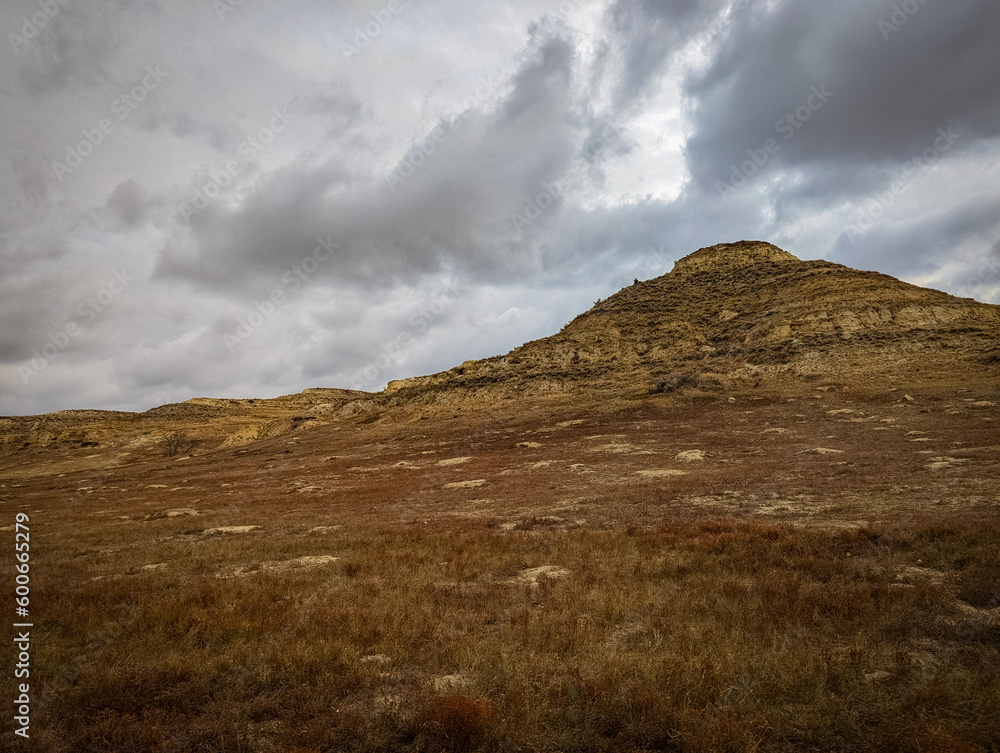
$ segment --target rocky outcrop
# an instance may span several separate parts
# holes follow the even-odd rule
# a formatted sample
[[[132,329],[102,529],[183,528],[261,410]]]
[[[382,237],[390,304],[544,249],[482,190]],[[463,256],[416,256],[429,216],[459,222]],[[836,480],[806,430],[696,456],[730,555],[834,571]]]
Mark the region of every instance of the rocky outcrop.
[[[115,452],[123,457],[156,452],[165,435],[182,430],[202,448],[232,448],[332,421],[373,422],[395,408],[411,408],[422,414],[470,409],[489,410],[504,401],[586,390],[626,395],[683,390],[721,391],[823,379],[849,385],[885,385],[898,378],[951,384],[996,379],[1000,357],[1000,307],[908,284],[881,273],[860,271],[826,261],[804,261],[767,242],[744,241],[707,247],[681,258],[668,274],[631,285],[575,318],[557,334],[527,343],[502,356],[467,362],[441,373],[394,381],[380,394],[319,388],[271,400],[196,398],[137,414],[96,411],[64,411],[44,416],[0,419],[0,450],[10,454],[62,450],[85,458],[89,452]]]
[[[427,399],[451,390],[516,394],[555,389],[605,388],[637,391],[666,374],[696,371],[695,380],[718,385],[756,384],[770,376],[814,378],[818,373],[841,381],[863,380],[920,369],[926,377],[947,380],[960,373],[986,375],[995,367],[1000,331],[1000,307],[911,285],[881,273],[862,271],[825,261],[804,261],[771,244],[756,240],[706,247],[680,259],[668,274],[629,286],[576,318],[556,335],[528,343],[501,357],[469,362],[446,372],[391,383],[387,392],[408,399]]]

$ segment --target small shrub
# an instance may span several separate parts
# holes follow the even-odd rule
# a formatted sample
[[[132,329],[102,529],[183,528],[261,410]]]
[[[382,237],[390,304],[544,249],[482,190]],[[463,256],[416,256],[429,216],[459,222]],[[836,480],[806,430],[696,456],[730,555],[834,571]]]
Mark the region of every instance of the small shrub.
[[[667,394],[697,385],[697,374],[691,370],[680,374],[664,376],[658,380],[655,386],[651,391],[652,394]]]
[[[725,391],[726,387],[723,381],[719,376],[713,375],[704,375],[697,382],[699,388],[709,391],[718,392]]]
[[[165,437],[161,443],[165,456],[170,457],[190,452],[194,447],[196,443],[187,436],[184,432],[179,431],[175,431]]]
[[[486,730],[497,714],[493,706],[487,699],[458,694],[428,700],[423,712],[423,720],[429,733],[449,750],[467,751],[476,748],[482,743]]]
[[[360,572],[361,568],[357,563],[353,562],[346,562],[343,567],[343,572],[345,576],[349,578],[353,578],[357,577]]]
[[[977,608],[984,609],[990,609],[1000,606],[1000,564],[990,563],[976,563],[964,569],[961,574],[961,580],[958,590],[958,598]]]

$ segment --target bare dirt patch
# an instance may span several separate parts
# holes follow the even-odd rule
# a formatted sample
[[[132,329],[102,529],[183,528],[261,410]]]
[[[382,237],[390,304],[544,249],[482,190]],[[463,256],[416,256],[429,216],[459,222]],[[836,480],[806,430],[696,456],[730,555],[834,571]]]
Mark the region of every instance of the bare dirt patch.
[[[693,449],[680,452],[673,458],[678,461],[690,463],[693,462],[701,462],[705,460],[706,456],[705,451],[698,449]]]
[[[217,578],[243,577],[257,574],[274,573],[283,573],[291,571],[319,568],[340,560],[340,557],[325,555],[312,555],[286,560],[266,561],[250,565],[239,566],[229,571],[217,574]]]
[[[466,463],[474,459],[468,456],[466,457],[457,457],[438,461],[435,465],[445,467],[450,466],[454,466]]]
[[[486,479],[476,479],[472,480],[468,480],[456,482],[445,483],[442,488],[447,490],[454,489],[462,489],[477,488],[486,485],[487,481]]]
[[[201,513],[193,508],[172,508],[148,515],[145,520],[157,520],[188,516],[196,516]]]
[[[528,568],[523,570],[516,576],[507,582],[517,585],[526,585],[533,588],[538,588],[540,581],[549,578],[555,579],[570,576],[570,571],[566,568],[554,565],[543,565],[538,567]]]

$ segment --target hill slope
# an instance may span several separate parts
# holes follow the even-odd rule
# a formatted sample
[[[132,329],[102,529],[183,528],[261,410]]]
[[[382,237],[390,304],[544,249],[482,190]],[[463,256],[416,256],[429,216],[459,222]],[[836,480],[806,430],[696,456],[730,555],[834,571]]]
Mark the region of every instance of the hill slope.
[[[492,359],[398,385],[382,394],[317,389],[272,400],[195,399],[137,414],[80,410],[0,421],[0,500],[10,538],[0,565],[20,578],[17,619],[31,619],[31,748],[52,753],[164,751],[616,751],[996,751],[1000,733],[1000,504],[1000,389],[994,364],[998,309],[823,262],[802,262],[765,243],[706,248],[680,261],[669,275],[622,290],[552,336]],[[164,453],[161,438],[179,430],[200,441],[194,452]],[[672,394],[647,394],[654,374],[682,383]],[[1,691],[16,699],[13,673]]]
[[[160,453],[166,436],[179,432],[196,441],[199,451],[236,447],[306,428],[345,421],[402,420],[414,412],[425,418],[456,409],[489,410],[512,399],[566,393],[588,401],[594,394],[626,396],[684,389],[719,393],[767,387],[788,390],[797,382],[820,381],[847,387],[994,384],[1000,365],[1000,307],[910,285],[881,273],[860,271],[825,261],[803,261],[769,243],[746,241],[703,248],[679,260],[669,274],[629,286],[574,319],[558,334],[527,343],[503,356],[468,362],[442,373],[392,382],[381,394],[322,388],[271,400],[225,400],[198,398],[137,414],[101,411],[64,411],[37,417],[0,418],[0,451],[14,464],[52,462],[62,470],[116,463]]]
[[[469,362],[448,372],[390,383],[387,392],[413,397],[425,389],[498,387],[511,394],[570,389],[576,386],[604,387],[624,391],[644,390],[671,374],[688,374],[703,387],[750,386],[773,377],[825,378],[858,385],[891,378],[944,382],[995,377],[1000,356],[1000,307],[911,285],[881,273],[860,271],[826,261],[803,261],[769,243],[745,241],[700,249],[678,261],[669,274],[625,288],[573,320],[558,334],[522,345],[505,356]]]

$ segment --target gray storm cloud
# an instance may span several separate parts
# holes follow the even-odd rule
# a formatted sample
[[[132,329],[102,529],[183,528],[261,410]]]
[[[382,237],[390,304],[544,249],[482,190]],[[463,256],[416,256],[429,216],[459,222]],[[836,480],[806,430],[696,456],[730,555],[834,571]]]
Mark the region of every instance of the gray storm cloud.
[[[619,285],[667,272],[673,260],[701,246],[744,238],[766,238],[805,258],[821,257],[1000,303],[1000,55],[1000,7],[988,0],[949,4],[926,0],[826,3],[810,0],[609,0],[517,1],[472,7],[455,1],[322,3],[228,4],[226,13],[199,2],[16,0],[0,9],[3,36],[0,225],[0,413],[21,414],[76,407],[139,409],[200,394],[267,396],[318,386],[350,386],[364,374],[365,389],[379,389],[388,379],[444,368],[551,333]]]

